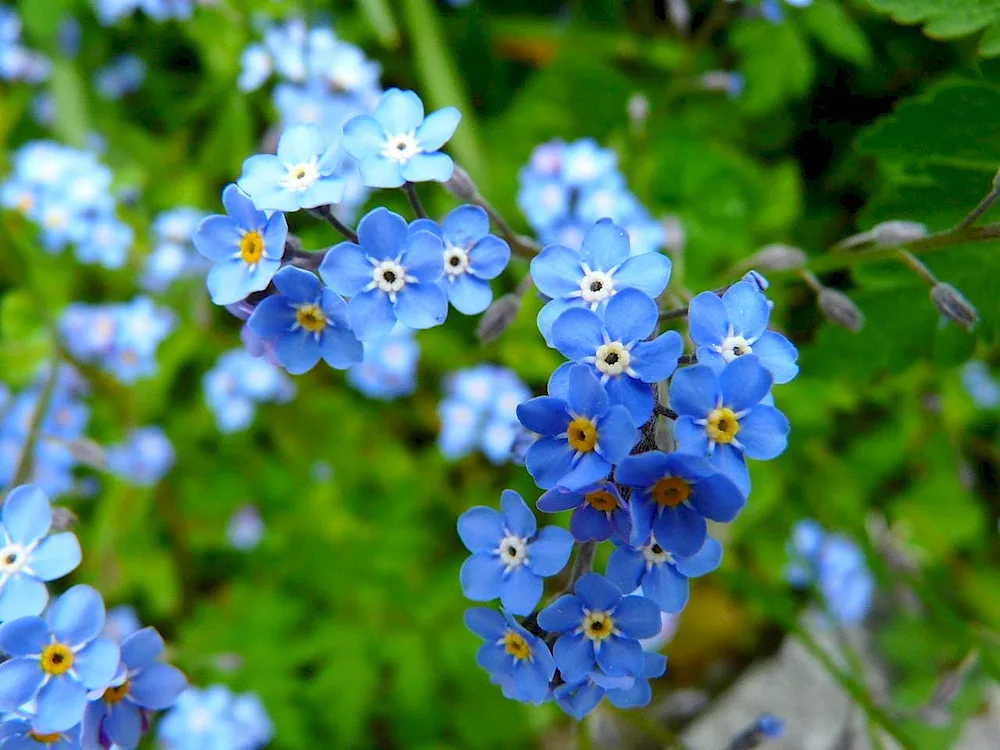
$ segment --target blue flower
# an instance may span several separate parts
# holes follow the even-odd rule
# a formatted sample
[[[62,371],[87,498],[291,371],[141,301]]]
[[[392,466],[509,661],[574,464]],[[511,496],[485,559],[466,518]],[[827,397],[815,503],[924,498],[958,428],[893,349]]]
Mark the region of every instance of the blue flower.
[[[594,573],[586,573],[576,582],[574,594],[562,596],[538,614],[538,625],[550,633],[561,633],[554,645],[553,656],[561,675],[567,683],[585,678],[593,669],[611,678],[639,676],[644,668],[643,650],[638,639],[651,637],[660,631],[661,624],[660,611],[654,602],[640,596],[623,596],[621,591],[604,577]]]
[[[410,328],[423,329],[438,325],[446,319],[448,305],[447,298],[437,283],[442,273],[443,244],[440,238],[425,230],[409,232],[404,218],[381,206],[368,213],[358,225],[358,243],[343,242],[330,249],[318,269],[324,281],[339,294],[351,297],[347,310],[352,329],[362,341],[377,339],[389,332],[397,320]]]
[[[570,531],[578,541],[605,541],[615,534],[628,538],[631,528],[628,507],[614,484],[610,482],[603,482],[575,491],[565,491],[554,489],[545,492],[537,502],[537,508],[543,512],[552,513],[573,509],[570,521]]]
[[[313,368],[321,358],[334,368],[343,369],[361,360],[363,353],[362,346],[348,326],[347,307],[342,298],[322,285],[313,273],[293,266],[286,266],[275,275],[273,281],[279,293],[265,298],[257,306],[247,323],[252,332],[262,338],[275,337],[274,352],[281,365],[292,374],[300,374]]]
[[[697,361],[709,365],[718,371],[738,357],[753,354],[771,374],[776,384],[784,384],[793,379],[798,372],[796,348],[781,334],[766,330],[769,314],[768,301],[755,285],[748,281],[741,281],[730,286],[720,299],[714,292],[703,292],[691,300],[689,307],[689,322],[691,338],[697,346]]]
[[[87,585],[75,585],[53,603],[45,619],[38,617],[23,617],[0,626],[0,648],[12,658],[0,665],[0,711],[13,711],[33,699],[37,700],[37,713],[33,721],[33,729],[41,734],[67,731],[82,720],[87,702],[87,691],[105,689],[114,678],[120,661],[120,651],[117,644],[98,637],[105,620],[104,604],[97,591]]]
[[[704,575],[716,569],[721,561],[723,547],[714,539],[708,536],[700,550],[689,556],[675,556],[660,546],[654,534],[642,545],[622,544],[610,554],[606,571],[607,579],[623,591],[630,592],[641,586],[643,595],[657,604],[663,612],[673,614],[681,611],[688,601],[689,591],[688,578]]]
[[[588,307],[593,311],[603,310],[610,298],[623,289],[635,287],[654,299],[663,291],[669,279],[671,264],[667,257],[656,253],[647,253],[630,258],[629,238],[625,231],[607,219],[602,219],[587,231],[579,253],[561,245],[550,245],[531,261],[531,276],[539,290],[552,299],[543,307],[538,316],[538,328],[551,346],[551,329],[556,319],[570,307]]]
[[[450,212],[439,227],[435,222],[425,219],[419,219],[410,224],[410,232],[425,229],[440,237],[444,243],[443,262],[443,275],[440,282],[452,305],[460,312],[467,315],[477,314],[488,307],[492,299],[492,292],[488,280],[495,278],[505,269],[510,257],[510,249],[506,242],[489,233],[489,219],[485,210],[476,205],[462,205]]]
[[[158,727],[158,737],[166,750],[256,750],[266,744],[273,734],[273,727],[257,696],[251,693],[234,696],[224,685],[214,685],[202,690],[190,688],[181,694],[175,705],[163,718]]]
[[[615,173],[617,162],[617,157],[614,151],[600,147],[593,139],[585,138],[566,145],[562,152],[562,175],[565,182],[569,185],[575,187],[581,187],[610,176]]]
[[[122,668],[102,694],[88,705],[84,727],[98,737],[105,738],[123,750],[132,750],[138,745],[146,720],[142,712],[163,710],[173,705],[187,684],[184,675],[174,666],[157,661],[164,648],[163,640],[154,628],[148,627],[131,634],[120,642]]]
[[[548,648],[542,639],[530,633],[522,627],[506,612],[502,614],[488,608],[478,607],[466,610],[464,617],[465,624],[471,631],[486,641],[477,652],[477,663],[490,674],[491,681],[500,685],[504,696],[510,699],[538,704],[544,701],[549,695],[549,685],[555,673],[555,665]]]
[[[669,331],[651,340],[646,340],[655,330],[658,319],[658,306],[648,295],[637,289],[624,289],[607,302],[604,318],[586,308],[569,309],[561,314],[552,327],[551,338],[555,348],[570,360],[589,364],[609,394],[612,403],[625,405],[636,425],[644,424],[653,413],[654,399],[652,384],[670,378],[685,347],[681,337],[676,331]],[[550,390],[561,392],[573,363],[565,363],[554,372],[550,381]]]
[[[451,138],[462,116],[455,107],[446,107],[432,113],[425,118],[423,103],[414,92],[391,88],[385,92],[373,115],[360,115],[348,121],[344,127],[344,150],[358,160],[364,184],[369,187],[393,188],[402,186],[404,182],[447,181],[453,173],[453,161],[438,150]]]
[[[632,533],[630,540],[633,544],[643,545],[652,533],[660,545],[669,552],[686,557],[696,554],[705,542],[707,531],[706,518],[719,522],[730,522],[745,504],[745,497],[731,479],[718,472],[705,458],[679,453],[665,454],[659,451],[649,451],[624,458],[616,470],[616,481],[633,488],[631,497]]]
[[[501,513],[484,506],[471,507],[458,519],[458,533],[463,543],[472,554],[463,564],[460,575],[464,596],[476,601],[488,601],[499,597],[504,608],[517,615],[528,615],[534,608],[543,593],[543,577],[555,575],[566,565],[573,546],[572,536],[563,529],[551,525],[538,531],[534,516],[519,494],[506,489],[501,496]]]
[[[72,532],[65,532],[49,535],[52,518],[52,510],[48,499],[41,489],[32,485],[23,485],[12,489],[0,510],[2,545],[0,549],[0,621],[7,622],[22,617],[41,614],[49,599],[45,582],[60,578],[75,569],[81,561],[81,551],[78,540]]]
[[[294,211],[339,203],[345,195],[345,181],[335,173],[339,160],[339,154],[336,142],[330,138],[330,132],[308,125],[298,125],[287,128],[279,139],[276,155],[266,154],[255,155],[244,161],[242,175],[237,184],[251,199],[256,209],[264,211]]]
[[[543,436],[527,450],[526,468],[541,489],[577,490],[605,479],[612,467],[627,455],[638,439],[638,430],[624,406],[611,404],[607,393],[588,365],[574,365],[569,372],[566,398],[552,395],[533,398],[518,406],[516,415],[526,428]]]
[[[674,425],[674,435],[680,452],[709,457],[712,463],[735,483],[744,494],[750,494],[750,481],[744,457],[762,460],[774,458],[784,452],[790,427],[784,415],[774,407],[760,403],[770,391],[773,380],[754,355],[746,355],[733,360],[717,375],[709,365],[696,365],[682,369],[673,376],[670,389],[671,406],[679,415]]]
[[[874,592],[874,580],[867,565],[863,552],[853,541],[839,534],[828,534],[814,521],[807,519],[795,524],[789,544],[790,564],[786,571],[786,577],[792,585],[803,586],[814,584],[823,598],[827,613],[839,623],[847,625],[854,625],[862,622],[870,609]]]
[[[262,44],[254,43],[246,47],[240,55],[240,72],[237,82],[237,88],[244,92],[251,92],[261,87],[272,74],[274,65],[271,57],[267,50]]]
[[[22,708],[16,712],[6,715],[0,723],[0,750],[42,750],[41,742],[33,727],[34,714]],[[64,731],[50,733],[51,737],[46,738],[43,750],[82,750],[81,735],[81,727],[79,724]]]
[[[441,426],[437,444],[447,458],[459,458],[479,447],[494,464],[504,463],[512,457],[512,449],[520,427],[516,414],[517,406],[531,395],[529,390],[513,371],[491,365],[481,365],[456,372],[448,378],[446,386],[447,396],[438,407]]]
[[[175,459],[175,453],[171,443],[161,428],[154,426],[133,429],[129,434],[125,443],[109,446],[106,452],[108,470],[134,484],[141,486],[154,486],[171,469]]]
[[[560,708],[568,715],[580,721],[601,702],[605,695],[606,690],[589,676],[570,682],[564,682],[553,690],[553,696]]]
[[[645,651],[644,656],[644,662],[642,672],[636,676],[632,686],[628,688],[623,687],[606,689],[606,696],[608,701],[618,708],[623,709],[637,708],[648,705],[652,697],[652,691],[648,680],[660,677],[666,672],[667,658],[660,653]]]
[[[348,370],[347,379],[349,384],[369,397],[384,400],[392,400],[412,393],[416,385],[416,369],[420,354],[420,348],[410,329],[399,325],[389,334],[373,341],[363,342],[364,356],[363,361],[353,366]]]
[[[284,252],[287,235],[287,223],[282,213],[276,212],[269,217],[262,211],[256,210],[251,199],[234,184],[230,184],[223,190],[222,200],[229,216],[214,215],[204,219],[193,236],[193,243],[199,252],[214,263],[207,277],[207,286],[213,302],[218,305],[232,304],[246,297],[251,293],[265,289],[278,269]]]

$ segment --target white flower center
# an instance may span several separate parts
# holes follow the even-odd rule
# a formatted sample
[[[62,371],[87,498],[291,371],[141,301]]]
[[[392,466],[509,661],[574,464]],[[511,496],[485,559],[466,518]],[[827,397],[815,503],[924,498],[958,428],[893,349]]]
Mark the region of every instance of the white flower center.
[[[207,731],[211,726],[213,721],[213,717],[210,711],[203,707],[197,707],[190,712],[189,719],[189,729],[194,733],[201,733]]]
[[[595,365],[600,373],[612,376],[616,376],[621,374],[629,368],[631,357],[630,353],[621,342],[615,341],[601,345],[597,348]]]
[[[580,285],[583,300],[595,306],[614,294],[614,284],[611,276],[603,271],[590,271],[585,274],[581,280]]]
[[[467,272],[470,264],[469,254],[465,249],[448,244],[445,248],[444,253],[444,268],[445,274],[451,277],[457,277]]]
[[[558,204],[562,195],[562,191],[558,185],[550,185],[543,190],[542,195],[542,201],[547,207],[552,208]]]
[[[497,549],[501,561],[510,569],[518,567],[526,562],[527,558],[527,540],[513,535],[508,535],[502,539]]]
[[[741,356],[751,354],[753,350],[749,342],[743,336],[730,335],[722,342],[721,349],[722,356],[725,362],[728,363]]]
[[[414,156],[420,153],[421,149],[416,139],[414,132],[400,134],[388,137],[385,147],[381,153],[386,158],[402,163],[406,162]]]
[[[303,192],[310,188],[320,177],[317,164],[318,162],[318,157],[314,156],[309,161],[296,164],[289,164],[285,165],[287,171],[286,175],[281,181],[281,186],[286,189],[295,192]]]
[[[648,569],[655,565],[666,563],[673,564],[674,560],[673,556],[659,545],[654,537],[651,536],[650,543],[642,548],[642,554],[645,560]]]
[[[0,549],[0,573],[7,575],[12,575],[18,573],[25,567],[29,560],[28,550],[16,543],[12,543]]]
[[[406,282],[406,278],[405,271],[401,265],[394,261],[387,260],[379,263],[375,267],[373,273],[373,280],[376,287],[382,291],[393,295],[404,287]]]

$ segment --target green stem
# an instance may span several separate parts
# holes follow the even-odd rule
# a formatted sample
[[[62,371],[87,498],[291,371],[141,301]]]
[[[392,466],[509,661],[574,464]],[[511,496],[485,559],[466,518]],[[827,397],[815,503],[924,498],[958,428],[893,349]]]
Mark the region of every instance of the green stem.
[[[54,347],[49,373],[36,403],[25,442],[18,460],[17,467],[10,488],[12,489],[27,482],[31,475],[34,461],[35,446],[41,435],[41,429],[50,405],[57,384],[61,361]]]

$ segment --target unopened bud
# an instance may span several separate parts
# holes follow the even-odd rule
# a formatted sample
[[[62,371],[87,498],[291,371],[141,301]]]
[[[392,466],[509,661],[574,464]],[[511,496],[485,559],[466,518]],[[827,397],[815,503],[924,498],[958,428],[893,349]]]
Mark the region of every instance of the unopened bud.
[[[635,123],[640,124],[644,122],[648,116],[650,108],[650,104],[648,99],[644,94],[637,92],[630,97],[627,103],[627,110],[630,120]]]
[[[931,299],[940,313],[967,331],[972,330],[978,321],[978,315],[974,306],[955,288],[949,284],[939,282],[931,289]]]
[[[666,216],[661,219],[661,225],[664,229],[665,241],[665,245],[675,254],[684,250],[686,239],[686,235],[683,224],[678,216]]]
[[[81,437],[66,440],[50,437],[46,439],[60,443],[77,462],[98,469],[103,469],[107,466],[105,451],[99,444],[87,438]]]
[[[75,513],[66,507],[60,506],[52,506],[52,518],[51,527],[53,531],[58,532],[68,531],[76,525],[78,519]]]
[[[835,289],[824,287],[820,292],[818,298],[818,305],[825,316],[833,322],[855,333],[859,332],[864,327],[864,315],[848,296]]]
[[[769,288],[769,282],[762,274],[755,270],[751,270],[744,274],[741,280],[754,284],[760,292],[763,293]]]
[[[444,187],[450,192],[462,201],[474,202],[479,196],[479,190],[466,171],[459,166],[455,164],[451,178],[444,183]]]
[[[521,303],[521,296],[516,293],[509,293],[502,296],[493,302],[483,315],[477,327],[476,332],[479,339],[483,344],[489,344],[496,340],[517,317]]]
[[[877,245],[884,246],[895,246],[928,236],[928,231],[926,225],[917,222],[903,221],[896,221],[884,222],[874,227],[871,231],[872,238]]]
[[[805,252],[798,248],[782,244],[770,244],[760,249],[746,261],[746,267],[759,268],[765,271],[782,271],[802,268],[807,263],[807,256]]]

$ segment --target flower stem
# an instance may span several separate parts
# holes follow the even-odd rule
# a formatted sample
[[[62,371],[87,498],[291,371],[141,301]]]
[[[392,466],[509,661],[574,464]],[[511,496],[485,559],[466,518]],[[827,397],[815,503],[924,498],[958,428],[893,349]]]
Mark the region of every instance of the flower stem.
[[[34,460],[35,445],[41,436],[41,429],[55,390],[61,363],[57,348],[54,347],[49,373],[37,400],[25,440],[10,487],[11,489],[25,483],[31,476]]]
[[[428,218],[428,215],[421,202],[417,193],[415,184],[411,182],[407,182],[403,184],[403,189],[414,212],[418,218]]]
[[[991,190],[969,214],[957,225],[956,229],[960,229],[971,226],[983,215],[987,212],[990,208],[1000,197],[1000,169],[993,178]]]
[[[358,243],[358,236],[355,231],[351,229],[341,222],[334,214],[330,205],[323,205],[309,211],[314,215],[323,219],[328,223],[346,239],[351,242]]]

